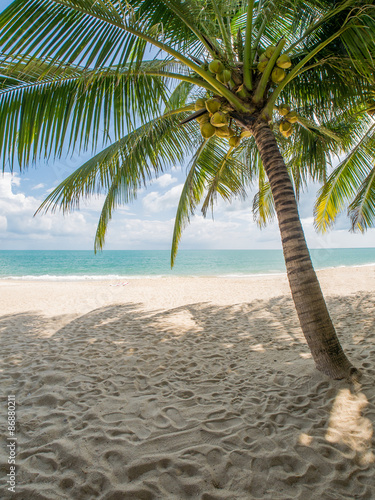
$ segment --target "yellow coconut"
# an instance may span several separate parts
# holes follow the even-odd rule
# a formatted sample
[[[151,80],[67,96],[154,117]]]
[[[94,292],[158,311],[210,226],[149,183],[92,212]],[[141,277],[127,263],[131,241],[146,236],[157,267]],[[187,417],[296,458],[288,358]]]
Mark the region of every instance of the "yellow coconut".
[[[251,137],[252,135],[252,134],[249,130],[243,129],[242,130],[240,136],[241,139]]]
[[[279,106],[278,109],[279,114],[283,116],[287,115],[290,111],[290,106],[285,104],[283,104]]]
[[[298,121],[298,116],[296,111],[292,111],[285,115],[285,119],[289,122],[292,123],[294,123]]]
[[[284,79],[286,75],[285,71],[281,68],[277,67],[275,67],[272,72],[271,74],[271,78],[274,83],[279,83]]]
[[[224,70],[224,66],[220,60],[215,59],[209,63],[209,71],[211,71],[213,73],[220,73]]]
[[[219,111],[215,113],[214,113],[210,120],[211,124],[216,127],[223,127],[228,125],[227,118],[225,114],[223,112]]]
[[[217,99],[213,98],[205,101],[205,105],[208,112],[213,113],[215,113],[220,110],[221,106],[221,102]]]
[[[287,54],[283,54],[277,59],[276,64],[279,67],[285,69],[289,68],[292,64],[290,58]]]
[[[292,129],[292,124],[286,121],[282,121],[279,126],[279,129],[281,133],[284,133]]]
[[[230,137],[231,133],[229,127],[227,126],[223,126],[225,127],[221,127],[215,128],[215,134],[217,137],[224,138]]]
[[[269,59],[271,58],[276,49],[276,46],[270,46],[266,48],[265,53],[266,57]]]
[[[291,136],[293,132],[293,128],[291,128],[291,129],[283,133],[282,135],[287,138]]]
[[[201,135],[206,139],[210,138],[211,137],[215,134],[216,129],[208,122],[201,124],[200,127]]]
[[[231,79],[231,73],[229,70],[225,70],[220,73],[217,74],[216,77],[217,80],[224,84],[228,83]]]
[[[201,109],[205,108],[205,99],[201,98],[199,99],[195,102],[195,110],[197,111]]]
[[[267,57],[265,52],[264,52],[260,55],[259,60],[259,62],[264,62],[264,61],[268,62],[269,58]]]
[[[234,137],[230,137],[229,142],[229,146],[231,147],[235,147],[239,146],[240,142],[241,142],[241,138],[238,136],[232,136]]]
[[[259,62],[257,66],[258,71],[262,73],[264,72],[266,67],[268,63],[268,60],[264,60],[266,61]]]
[[[196,121],[199,121],[197,122],[201,124],[204,123],[209,122],[210,120],[209,113],[204,113],[204,114],[196,118]]]
[[[291,129],[281,132],[281,135],[283,135],[283,137],[287,138],[291,136],[293,132],[293,128],[289,128]]]

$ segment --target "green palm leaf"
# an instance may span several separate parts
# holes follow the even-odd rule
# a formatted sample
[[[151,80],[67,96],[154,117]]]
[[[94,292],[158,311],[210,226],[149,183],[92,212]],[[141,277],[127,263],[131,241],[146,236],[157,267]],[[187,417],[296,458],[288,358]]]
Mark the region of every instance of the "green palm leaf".
[[[318,199],[315,206],[315,220],[316,226],[319,230],[324,231],[328,229],[333,223],[336,217],[343,209],[346,203],[353,198],[358,190],[363,190],[363,183],[370,174],[372,170],[375,156],[375,126],[373,123],[364,135],[357,136],[357,141],[355,146],[348,156],[339,164],[328,178],[326,183],[318,194]]]
[[[97,154],[80,167],[67,178],[50,194],[39,208],[38,212],[56,208],[60,206],[64,212],[77,208],[81,198],[110,189],[117,195],[112,198],[111,211],[115,205],[129,202],[135,198],[137,190],[155,175],[159,175],[167,165],[182,161],[185,155],[189,153],[194,146],[191,141],[191,135],[196,131],[196,126],[193,122],[189,127],[176,127],[177,123],[184,117],[190,108],[190,106],[171,112],[144,125],[109,146]],[[109,206],[107,202],[107,211]]]
[[[347,209],[352,222],[352,229],[354,230],[358,229],[363,232],[367,229],[374,226],[375,220],[375,168],[373,168],[364,180],[357,193],[354,199]]]

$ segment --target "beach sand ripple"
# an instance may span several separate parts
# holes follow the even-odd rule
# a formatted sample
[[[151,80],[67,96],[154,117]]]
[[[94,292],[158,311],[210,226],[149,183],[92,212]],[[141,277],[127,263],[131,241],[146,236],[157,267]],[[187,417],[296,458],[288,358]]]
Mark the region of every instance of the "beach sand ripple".
[[[375,320],[374,268],[363,273],[358,272],[343,286],[343,269],[322,272],[322,282],[333,319],[345,349],[364,375],[359,383],[332,381],[315,370],[310,354],[300,331],[284,277],[275,283],[269,278],[240,280],[177,278],[169,280],[133,280],[124,288],[109,288],[109,283],[0,283],[0,290],[8,303],[0,319],[2,363],[0,375],[2,395],[15,394],[17,406],[17,478],[16,495],[2,491],[1,498],[29,500],[91,499],[114,500],[171,500],[324,499],[375,499],[375,463],[373,430],[375,421]],[[2,476],[8,472],[6,449],[3,445],[0,452]],[[340,283],[340,292],[332,283]]]

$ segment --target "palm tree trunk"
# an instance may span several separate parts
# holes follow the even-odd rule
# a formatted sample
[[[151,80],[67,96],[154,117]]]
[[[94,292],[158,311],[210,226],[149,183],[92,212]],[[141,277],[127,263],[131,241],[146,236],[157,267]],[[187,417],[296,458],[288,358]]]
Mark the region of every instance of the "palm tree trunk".
[[[339,342],[333,325],[309,254],[298,212],[297,205],[292,183],[274,136],[267,123],[259,119],[254,122],[244,124],[252,131],[261,156],[262,161],[269,180],[278,220],[288,278],[300,325],[310,349],[318,370],[335,379],[350,378],[354,373],[359,374],[358,370],[348,360]],[[242,117],[242,122],[248,121]]]

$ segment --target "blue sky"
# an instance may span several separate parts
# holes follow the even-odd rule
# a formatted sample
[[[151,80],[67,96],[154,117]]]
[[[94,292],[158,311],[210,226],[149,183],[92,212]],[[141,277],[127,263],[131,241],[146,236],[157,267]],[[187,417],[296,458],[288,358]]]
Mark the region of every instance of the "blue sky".
[[[34,212],[49,192],[88,158],[87,154],[57,161],[52,161],[12,175],[8,172],[0,177],[0,249],[93,249],[93,245],[97,222],[104,197],[100,196],[82,203],[80,210],[64,216],[60,213],[33,216]],[[110,224],[106,242],[106,249],[170,249],[175,213],[186,172],[186,165],[175,165],[140,192],[137,200],[132,204],[118,208]],[[251,192],[246,201],[236,200],[230,205],[219,199],[214,213],[215,218],[204,219],[198,211],[183,234],[180,248],[199,249],[257,249],[282,248],[276,222],[261,231],[256,226],[251,212],[252,198]],[[334,230],[323,236],[317,235],[313,227],[312,210],[316,189],[313,185],[301,198],[300,213],[309,246],[313,248],[346,247],[375,247],[375,228],[362,235],[348,233],[349,221],[341,216]],[[1,0],[0,11],[9,4],[11,0]]]

